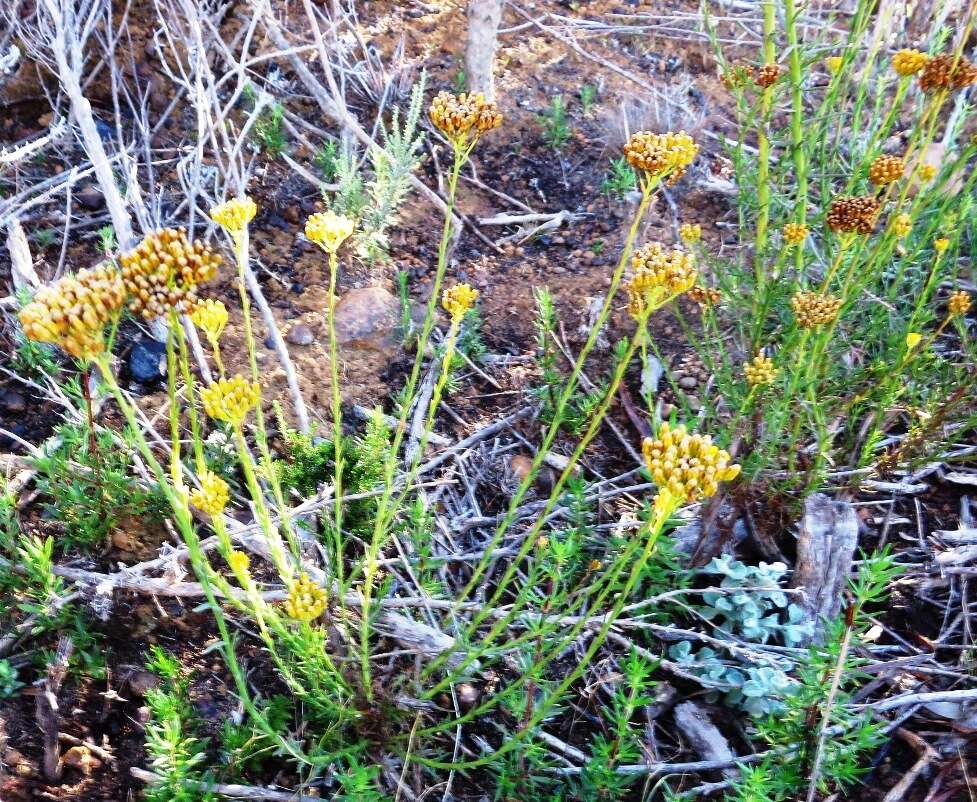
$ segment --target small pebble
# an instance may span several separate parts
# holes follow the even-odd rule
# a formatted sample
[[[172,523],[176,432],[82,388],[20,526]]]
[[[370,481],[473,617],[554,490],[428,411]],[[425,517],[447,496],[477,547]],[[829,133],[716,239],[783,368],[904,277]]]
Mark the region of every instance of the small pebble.
[[[285,337],[286,341],[292,344],[304,346],[313,343],[315,338],[311,329],[302,322],[291,327]]]

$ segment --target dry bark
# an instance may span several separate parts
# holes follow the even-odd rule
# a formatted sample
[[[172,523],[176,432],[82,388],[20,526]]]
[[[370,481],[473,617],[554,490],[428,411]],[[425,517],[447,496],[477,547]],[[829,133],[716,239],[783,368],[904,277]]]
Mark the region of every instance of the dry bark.
[[[815,640],[823,634],[824,623],[837,617],[841,611],[844,590],[849,576],[858,537],[858,523],[854,509],[848,501],[834,500],[822,493],[814,493],[807,500],[798,538],[797,559],[792,586],[803,590],[805,595],[798,601],[815,623]]]
[[[497,45],[497,34],[501,18],[503,0],[469,0],[468,9],[468,31],[466,51],[466,67],[469,91],[483,93],[488,100],[494,100],[494,64]]]

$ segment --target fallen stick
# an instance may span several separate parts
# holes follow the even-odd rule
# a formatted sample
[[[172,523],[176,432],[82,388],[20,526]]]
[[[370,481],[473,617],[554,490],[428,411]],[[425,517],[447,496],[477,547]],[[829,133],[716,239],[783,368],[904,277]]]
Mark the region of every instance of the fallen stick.
[[[237,799],[262,800],[270,800],[274,802],[322,802],[322,798],[286,791],[281,791],[255,786],[249,786],[238,784],[231,784],[200,782],[185,779],[183,782],[188,786],[199,791],[212,793]],[[161,782],[163,778],[159,775],[138,767],[131,767],[130,772],[133,777],[148,784]]]

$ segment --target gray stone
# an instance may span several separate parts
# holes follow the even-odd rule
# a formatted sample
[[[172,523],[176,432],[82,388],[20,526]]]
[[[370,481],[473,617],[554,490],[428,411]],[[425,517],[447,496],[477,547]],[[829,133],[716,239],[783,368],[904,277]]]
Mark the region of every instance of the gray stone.
[[[337,304],[335,312],[335,325],[337,342],[341,345],[383,351],[388,351],[399,344],[397,330],[401,322],[400,302],[396,297],[381,287],[374,286],[350,290]]]
[[[291,344],[304,346],[313,343],[315,338],[311,329],[306,325],[302,323],[298,323],[290,328],[285,337],[286,341]]]

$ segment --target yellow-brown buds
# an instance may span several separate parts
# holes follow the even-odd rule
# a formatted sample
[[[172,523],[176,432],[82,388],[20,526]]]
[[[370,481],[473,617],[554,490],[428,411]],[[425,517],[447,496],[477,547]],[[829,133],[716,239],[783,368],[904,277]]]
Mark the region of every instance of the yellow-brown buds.
[[[666,421],[660,427],[656,438],[646,438],[641,445],[645,461],[652,478],[662,491],[667,491],[678,501],[693,502],[712,496],[717,492],[719,482],[732,480],[739,474],[740,466],[732,463],[729,453],[713,444],[708,436],[688,433],[683,425],[672,430]]]
[[[30,339],[57,345],[76,358],[89,359],[101,353],[104,347],[103,332],[105,326],[121,309],[125,300],[125,289],[119,273],[112,265],[105,263],[90,269],[83,269],[75,276],[67,276],[52,285],[41,287],[36,293],[32,302],[26,305],[18,315],[25,334]]]
[[[697,285],[688,290],[688,297],[702,308],[713,306],[719,303],[721,299],[721,295],[719,291],[713,288]]]
[[[355,222],[351,219],[343,215],[339,215],[330,210],[310,215],[306,222],[305,229],[305,234],[308,239],[329,253],[335,254],[344,241],[354,232]]]
[[[977,67],[962,55],[958,57],[948,54],[941,54],[928,60],[922,70],[919,80],[920,88],[925,92],[932,92],[940,90],[960,89],[977,83]]]
[[[147,319],[154,319],[172,310],[182,313],[191,313],[197,304],[195,290],[197,285],[214,277],[221,262],[220,257],[200,242],[190,243],[184,229],[167,228],[151,233],[134,249],[120,256],[119,263],[131,310]]]
[[[256,405],[260,396],[260,388],[256,383],[250,382],[238,374],[230,378],[222,378],[199,392],[206,414],[211,418],[239,426],[252,408]]]
[[[442,306],[449,314],[453,322],[460,322],[473,307],[478,297],[478,291],[466,283],[460,283],[445,289],[442,295]]]
[[[905,77],[914,75],[923,69],[926,65],[929,59],[927,55],[915,49],[901,49],[892,57],[892,66],[894,71],[899,75]]]
[[[845,233],[869,234],[874,230],[881,207],[880,203],[876,198],[869,196],[856,197],[848,196],[842,196],[832,200],[826,219],[827,227],[836,232]]]
[[[201,487],[190,494],[189,502],[198,509],[212,516],[219,515],[227,505],[230,495],[228,484],[218,475],[208,470],[204,470],[200,476]]]
[[[830,56],[825,58],[825,66],[829,73],[833,74],[837,74],[840,70],[844,59],[840,56]]]
[[[645,131],[633,134],[624,147],[624,153],[629,165],[653,177],[668,175],[672,182],[678,179],[692,162],[699,151],[699,147],[689,135],[683,131],[660,134]]]
[[[808,227],[802,223],[790,222],[784,225],[782,232],[784,243],[789,246],[799,245],[804,242],[809,232]]]
[[[228,312],[225,306],[220,300],[206,299],[198,304],[190,316],[191,320],[206,336],[212,344],[218,341],[228,321]]]
[[[835,320],[842,304],[841,299],[828,294],[822,294],[810,291],[799,291],[792,298],[791,303],[795,318],[799,326],[806,328],[810,328],[831,323]]]
[[[474,144],[482,134],[501,126],[503,118],[495,103],[487,100],[481,93],[463,93],[456,96],[443,90],[433,99],[429,109],[429,116],[433,124],[457,147],[466,147]]]
[[[916,170],[920,181],[927,182],[931,181],[937,174],[939,168],[935,165],[928,163],[921,163]]]
[[[871,164],[869,170],[869,178],[871,182],[877,186],[883,186],[894,182],[900,179],[903,175],[905,168],[905,164],[902,158],[889,155],[880,155]]]
[[[912,219],[910,215],[906,213],[901,213],[894,218],[892,225],[893,231],[897,237],[902,238],[909,234],[912,229]]]
[[[937,254],[943,254],[948,248],[950,244],[950,240],[947,238],[936,238],[933,243],[934,248]]]
[[[236,239],[247,229],[248,225],[255,216],[257,211],[256,203],[248,195],[240,198],[235,198],[213,207],[210,211],[210,217]]]
[[[722,83],[729,89],[741,89],[754,81],[755,75],[755,71],[752,66],[741,62],[735,62],[727,68],[721,77]]]
[[[954,317],[963,315],[970,309],[972,302],[971,296],[965,291],[959,290],[952,293],[949,297],[947,307],[948,315]]]
[[[701,239],[702,233],[700,224],[684,223],[679,226],[679,235],[683,242],[687,244],[693,244],[698,243]]]
[[[304,622],[310,622],[321,616],[327,607],[327,595],[325,589],[313,582],[306,573],[302,573],[292,585],[284,604],[284,610],[289,617]]]
[[[697,271],[693,255],[677,250],[666,251],[660,242],[651,242],[636,251],[632,257],[633,276],[626,286],[629,298],[629,310],[634,317],[639,318],[660,306],[672,298],[691,289],[694,285],[697,277]]]
[[[774,85],[779,79],[781,74],[781,70],[780,66],[774,63],[769,63],[762,66],[756,73],[755,82],[758,86],[765,89]]]
[[[758,354],[751,361],[744,363],[743,368],[744,375],[748,383],[752,386],[760,386],[772,383],[776,378],[778,371],[771,358]]]

